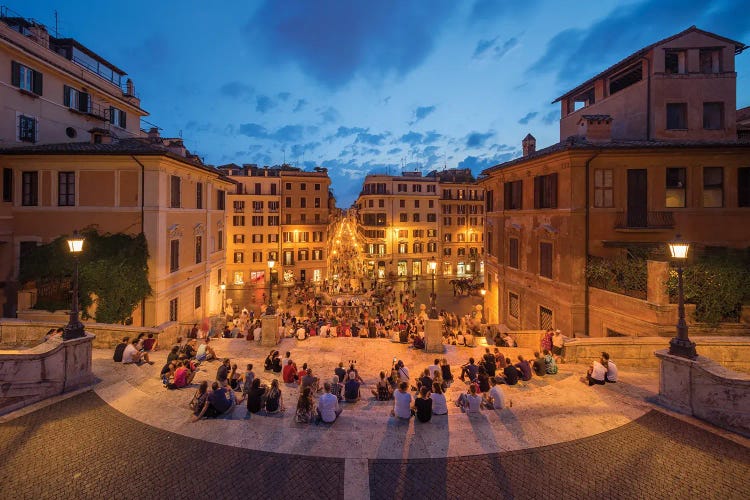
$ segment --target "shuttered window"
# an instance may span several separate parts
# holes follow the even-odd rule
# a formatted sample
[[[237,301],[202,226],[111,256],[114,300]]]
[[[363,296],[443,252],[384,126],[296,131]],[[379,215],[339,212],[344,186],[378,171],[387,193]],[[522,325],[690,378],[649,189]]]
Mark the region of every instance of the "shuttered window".
[[[37,95],[43,95],[43,74],[15,61],[11,61],[11,81],[12,85],[26,91],[31,92]]]

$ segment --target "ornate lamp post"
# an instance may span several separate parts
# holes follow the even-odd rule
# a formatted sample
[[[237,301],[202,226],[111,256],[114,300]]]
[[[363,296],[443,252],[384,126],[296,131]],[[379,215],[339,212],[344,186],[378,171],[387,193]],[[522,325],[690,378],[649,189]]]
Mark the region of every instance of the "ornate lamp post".
[[[276,313],[275,309],[273,305],[273,279],[272,275],[273,269],[275,265],[275,260],[268,260],[269,274],[269,300],[268,304],[266,308],[266,315],[272,315]]]
[[[436,304],[435,281],[436,269],[437,265],[435,257],[431,257],[428,262],[428,268],[431,273],[432,277],[431,284],[430,307],[428,315],[429,319],[438,319],[438,313]]]
[[[225,313],[225,305],[226,301],[225,297],[226,285],[223,281],[220,285],[221,297],[221,314],[224,315]]]
[[[79,320],[78,291],[78,256],[82,250],[84,238],[79,235],[77,231],[74,231],[73,235],[67,239],[68,248],[74,257],[74,276],[70,317],[68,324],[64,327],[62,336],[63,340],[68,340],[78,338],[85,336],[84,327]]]
[[[690,244],[680,240],[680,235],[677,235],[676,240],[668,243],[670,254],[673,260],[677,263],[678,281],[678,320],[676,328],[676,336],[670,340],[669,354],[694,359],[697,357],[695,343],[690,341],[688,337],[688,327],[685,320],[684,295],[683,288],[683,273],[682,264],[687,257]]]
[[[484,303],[484,301],[487,291],[484,287],[480,291],[480,293],[482,297],[482,305],[485,306],[484,309],[486,310],[486,307]],[[487,322],[486,319],[486,313],[482,315],[481,323],[485,324]]]

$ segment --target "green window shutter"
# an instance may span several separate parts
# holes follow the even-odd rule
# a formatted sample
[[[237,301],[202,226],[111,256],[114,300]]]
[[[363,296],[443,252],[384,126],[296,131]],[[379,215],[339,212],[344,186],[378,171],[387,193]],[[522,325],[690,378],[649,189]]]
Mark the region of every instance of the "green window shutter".
[[[11,61],[11,82],[13,86],[20,87],[20,64],[15,61]]]
[[[33,70],[33,92],[38,95],[43,95],[43,77],[42,73]]]
[[[126,128],[126,113],[123,111],[121,111],[120,114],[120,122],[119,126],[122,128]]]
[[[110,123],[114,123],[113,118],[114,120],[115,108],[110,106],[109,109],[109,121]]]
[[[550,190],[549,196],[550,208],[557,208],[557,201],[558,187],[557,189],[558,173],[550,174],[549,188]]]
[[[90,98],[89,93],[79,92],[79,97],[78,110],[82,112],[88,113],[90,110]]]
[[[69,107],[70,107],[70,93],[71,87],[64,85],[64,97],[63,95],[64,106]]]

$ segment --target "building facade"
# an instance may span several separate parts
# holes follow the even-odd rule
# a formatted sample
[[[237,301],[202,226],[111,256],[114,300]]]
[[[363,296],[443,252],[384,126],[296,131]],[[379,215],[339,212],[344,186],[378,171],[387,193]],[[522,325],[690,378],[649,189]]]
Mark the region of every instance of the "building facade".
[[[734,110],[734,75],[700,74],[683,77],[680,85],[652,87],[652,103],[680,102],[704,95],[724,104],[726,119],[717,130],[711,120],[689,120],[681,133],[675,134],[658,118],[651,122],[652,140],[646,141],[641,133],[647,128],[640,114],[631,114],[647,104],[630,95],[636,101],[619,115],[611,104],[631,92],[641,95],[636,83],[571,114],[564,95],[562,101],[561,142],[537,152],[534,138],[529,135],[523,141],[523,157],[485,170],[479,182],[486,190],[487,293],[484,304],[491,323],[504,323],[515,329],[562,328],[566,334],[604,336],[616,331],[628,335],[639,335],[636,318],[618,317],[592,324],[591,292],[586,275],[588,257],[620,257],[635,249],[649,250],[662,249],[679,234],[699,251],[711,247],[746,248],[750,239],[750,143],[737,140]],[[641,51],[660,57],[676,47],[685,48],[689,71],[703,49],[728,44],[719,53],[734,56],[738,44],[693,28]],[[575,95],[582,87],[603,88],[617,78],[621,68],[634,60],[632,56],[571,92]],[[721,94],[702,94],[705,78],[721,79]],[[722,57],[720,68],[733,68],[733,62]],[[694,78],[697,88],[683,86]],[[577,128],[569,128],[569,120],[576,120]],[[668,73],[658,78],[671,78]]]
[[[436,263],[436,276],[465,277],[482,275],[483,267],[483,226],[484,222],[483,189],[477,186],[469,171],[453,169],[423,175],[419,172],[403,172],[401,176],[369,175],[365,178],[362,191],[355,204],[359,236],[365,258],[365,274],[372,279],[429,277],[428,263],[434,259]]]
[[[283,285],[292,285],[300,283],[321,283],[327,278],[327,262],[329,227],[335,201],[330,191],[330,179],[325,168],[306,171],[291,166],[268,167],[225,165],[218,168],[237,183],[237,191],[229,195],[230,209],[227,213],[227,226],[230,232],[228,247],[228,286],[236,287],[253,286],[265,286],[269,281]],[[274,262],[273,268],[268,267],[269,260]]]

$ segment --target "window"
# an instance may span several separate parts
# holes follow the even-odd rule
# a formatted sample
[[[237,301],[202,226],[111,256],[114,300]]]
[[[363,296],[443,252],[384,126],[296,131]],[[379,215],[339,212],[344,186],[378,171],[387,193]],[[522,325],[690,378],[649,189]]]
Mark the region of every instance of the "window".
[[[43,77],[42,73],[36,71],[15,61],[12,61],[11,66],[12,71],[11,76],[12,85],[17,87],[20,89],[39,95],[43,95]]]
[[[508,266],[514,268],[519,269],[519,238],[510,238],[508,245]]]
[[[263,216],[252,216],[251,221],[252,226],[254,227],[258,227],[263,226]],[[244,215],[243,218],[244,220]],[[244,221],[243,224],[244,226]],[[270,221],[269,224],[270,226]]]
[[[434,207],[434,200],[428,200],[428,208],[433,209]]]
[[[408,252],[408,247],[407,243],[399,243],[398,248],[398,253],[401,254],[407,254]]]
[[[539,246],[539,275],[551,279],[553,278],[552,269],[552,262],[553,248],[552,243],[545,242],[541,242]]]
[[[399,216],[399,221],[402,222],[408,222],[408,214],[406,213],[400,213]]]
[[[397,187],[397,192],[408,192],[408,185],[406,184],[398,184]]]
[[[194,291],[194,308],[197,309],[201,307],[201,300],[202,296],[201,291],[201,286],[197,286]]]
[[[181,204],[181,180],[179,176],[172,175],[170,178],[170,208],[180,208]]]
[[[179,268],[179,240],[170,240],[170,272],[176,272]]]
[[[285,250],[283,253],[283,265],[288,266],[294,265],[294,251],[290,250]]]
[[[75,172],[58,172],[58,206],[75,206]]]
[[[271,184],[271,195],[277,195],[277,185],[275,184]]]
[[[219,251],[223,250],[224,246],[223,237],[223,230],[219,230],[217,236],[218,245],[218,249]]]
[[[200,235],[195,237],[195,263],[197,264],[201,262],[202,262],[202,235],[201,237]]]
[[[443,224],[445,226],[451,226],[452,224],[452,218],[450,217],[444,217]]]
[[[312,260],[315,261],[319,261],[323,259],[323,251],[319,249],[316,249],[312,251]]]
[[[557,208],[557,173],[534,177],[534,208]]]
[[[233,262],[236,264],[240,264],[244,263],[244,253],[245,252],[237,251],[233,253]]]
[[[424,236],[424,230],[422,229],[416,229],[412,230],[412,237],[415,238],[423,238]]]
[[[487,232],[487,251],[489,255],[494,255],[493,252],[493,245],[492,232]]]
[[[233,242],[236,244],[243,244],[245,241],[245,235],[243,234],[235,234],[233,237]],[[256,235],[253,235],[253,240],[254,240]]]
[[[432,253],[433,253],[437,252],[437,243],[435,242],[429,242],[427,245],[427,252]]]
[[[286,197],[285,200],[285,208],[291,208],[292,206],[292,198],[290,197]]]
[[[298,261],[305,261],[309,260],[308,257],[308,250],[304,249],[302,249],[298,251]]]
[[[594,207],[603,208],[609,208],[614,207],[613,192],[613,169],[595,169],[594,174]]]
[[[412,192],[422,192],[422,185],[418,184],[413,184],[412,187]]]
[[[306,183],[301,183],[300,186],[300,190],[306,190]]]
[[[262,187],[261,183],[254,183],[254,194],[256,195],[260,195],[262,192]]]
[[[667,50],[665,53],[665,73],[672,74],[682,74],[686,73],[686,52],[683,50]]]
[[[721,49],[711,49],[700,49],[699,53],[700,71],[702,73],[721,73]]]
[[[126,128],[126,113],[118,108],[110,106],[109,111],[109,119],[110,123],[121,128]]]
[[[295,241],[294,236],[294,232],[290,231],[286,231],[282,233],[282,241],[285,243],[292,243]]]
[[[18,115],[18,141],[35,143],[37,140],[37,133],[38,131],[37,122],[35,118],[23,115]]]
[[[404,229],[400,229],[399,231],[398,229],[398,238],[408,238],[408,230]]]
[[[286,183],[285,184],[285,188],[286,190],[290,190],[292,189],[291,185],[292,184],[288,182]]]
[[[279,260],[277,251],[269,251],[268,254],[268,260],[278,261]]]
[[[686,168],[666,168],[666,195],[665,206],[668,208],[682,208],[686,206]]]
[[[252,243],[263,243],[263,234],[255,233],[253,235],[252,233],[251,239]]]
[[[314,198],[314,208],[320,208],[321,204],[321,200],[319,197],[315,197],[317,198]],[[382,199],[381,202],[383,201]]]
[[[244,273],[241,271],[235,271],[233,275],[234,277],[234,284],[239,285],[245,284],[244,283]]]
[[[437,221],[437,217],[435,213],[428,213],[427,216],[427,222],[433,222],[433,223]]]
[[[414,208],[416,209],[420,208],[420,204],[419,200],[414,200]]]
[[[314,220],[316,224],[321,222],[321,214],[317,213],[315,214],[314,215]]]
[[[263,255],[262,251],[256,251],[252,252],[252,262],[254,263],[258,263],[263,261]]]
[[[217,210],[225,210],[225,195],[226,193],[222,190],[217,190]]]
[[[420,214],[418,213],[414,213],[412,216],[412,221],[415,222],[420,222]]]
[[[177,322],[178,318],[178,300],[179,299],[175,298],[169,301],[169,321]]]
[[[13,170],[9,168],[3,168],[3,202],[13,202]]]
[[[429,238],[433,237],[437,237],[437,230],[435,229],[427,229],[427,237]]]
[[[704,167],[703,172],[703,206],[709,208],[723,207],[723,167]]]
[[[253,212],[262,212],[264,207],[264,202],[262,201],[253,201],[252,204],[253,208]],[[243,203],[243,209],[244,207],[244,201]]]
[[[666,128],[672,130],[685,130],[688,128],[687,123],[687,103],[668,103],[667,106]]]
[[[368,208],[373,208],[374,206],[374,200],[368,200]]]
[[[279,216],[268,216],[268,226],[278,226],[280,225],[280,221]]]
[[[636,66],[632,67],[621,72],[609,79],[609,94],[612,95],[642,80],[642,63],[638,62]]]
[[[738,169],[738,207],[750,207],[750,167],[742,167]]]
[[[422,243],[416,242],[414,243],[413,244],[413,253],[421,253],[423,248]]]
[[[200,181],[196,185],[196,208],[198,209],[202,209],[203,207],[203,185]]]
[[[316,191],[320,191],[321,187],[321,184],[317,183],[315,184],[314,185],[314,190]]]
[[[236,213],[244,213],[244,208],[245,204],[244,201],[235,200],[234,202],[233,200],[233,212]]]
[[[306,208],[306,198],[302,197],[300,200],[300,207],[302,208]]]
[[[450,248],[444,248],[444,256],[451,256],[452,252],[452,249]]]
[[[520,313],[520,304],[519,297],[516,293],[508,292],[508,315],[514,318],[519,319]]]
[[[64,90],[63,101],[64,105],[72,109],[85,113],[91,112],[91,102],[89,94],[85,92],[82,92],[74,88],[64,85]]]
[[[433,185],[427,185],[427,192],[430,193],[436,193],[436,187],[433,183]]]
[[[22,172],[22,206],[38,206],[38,172],[34,171]]]
[[[540,305],[539,309],[540,317],[539,324],[539,328],[543,330],[548,330],[552,329],[553,321],[553,311]]]
[[[274,233],[272,234],[268,234],[267,237],[267,243],[278,243],[279,241],[279,237],[278,233]]]
[[[378,207],[380,208],[384,208],[384,200],[382,199],[381,198],[378,202]]]
[[[505,210],[518,210],[522,209],[522,179],[517,181],[507,182],[504,185],[504,206]]]
[[[237,227],[246,225],[245,224],[245,216],[233,216],[232,221],[233,219],[233,226]],[[262,217],[260,217],[261,221],[262,223]]]
[[[703,128],[707,130],[720,130],[724,128],[724,102],[705,102],[703,105]]]
[[[268,204],[268,210],[271,212],[278,212],[279,210],[279,202],[277,201],[269,201]]]
[[[291,214],[286,214],[285,217],[285,224],[291,224],[292,222],[292,218]]]
[[[323,240],[323,231],[313,231],[313,242],[322,242]]]
[[[457,232],[457,242],[462,243],[466,241],[466,236],[463,232],[459,232],[458,234]]]
[[[452,212],[452,205],[443,205],[443,214],[451,214]]]

